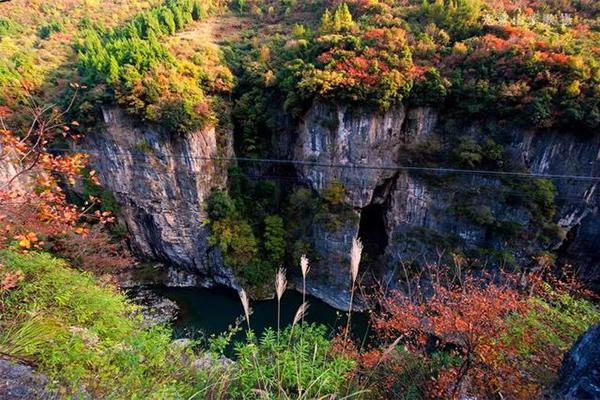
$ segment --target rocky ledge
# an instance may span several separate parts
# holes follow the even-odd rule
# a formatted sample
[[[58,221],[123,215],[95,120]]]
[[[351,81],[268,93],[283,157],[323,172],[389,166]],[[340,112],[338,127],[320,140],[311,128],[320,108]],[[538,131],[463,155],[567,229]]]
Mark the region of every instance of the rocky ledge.
[[[591,400],[600,399],[600,323],[583,334],[571,350],[565,357],[560,372],[560,392],[563,397],[567,399],[589,399]]]

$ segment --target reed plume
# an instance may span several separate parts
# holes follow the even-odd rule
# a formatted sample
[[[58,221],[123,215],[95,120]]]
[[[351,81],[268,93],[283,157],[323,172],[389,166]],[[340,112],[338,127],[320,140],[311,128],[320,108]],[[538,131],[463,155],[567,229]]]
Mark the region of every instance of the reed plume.
[[[286,273],[284,269],[280,268],[277,272],[275,282],[275,287],[277,298],[278,303],[277,318],[277,330],[278,340],[279,342],[280,330],[280,313],[281,299],[285,291],[287,286]]]
[[[346,339],[349,332],[351,323],[351,318],[356,280],[358,276],[359,268],[363,247],[363,245],[360,239],[355,237],[352,242],[351,255],[351,286],[350,301],[348,313],[346,332]]]
[[[248,328],[249,331],[250,329],[250,312],[249,301],[246,293],[244,289],[242,288],[241,288],[238,293],[241,302],[243,307]]]
[[[291,346],[291,342],[293,334],[295,325],[300,321],[303,320],[307,312],[309,307],[309,303],[305,302],[301,304],[297,310],[293,320],[288,341],[288,347]],[[302,342],[303,327],[302,325],[301,328],[301,340]],[[299,360],[300,370],[301,368],[301,360]]]
[[[303,254],[301,257],[300,263],[303,280],[302,300],[304,304],[305,302],[306,304],[306,278],[308,273],[310,269],[309,262],[308,258]],[[304,322],[304,316],[302,316],[302,325]]]
[[[303,321],[304,317],[307,312],[309,307],[309,303],[307,302],[303,302],[298,309],[293,320],[292,328],[294,326],[301,320]]]

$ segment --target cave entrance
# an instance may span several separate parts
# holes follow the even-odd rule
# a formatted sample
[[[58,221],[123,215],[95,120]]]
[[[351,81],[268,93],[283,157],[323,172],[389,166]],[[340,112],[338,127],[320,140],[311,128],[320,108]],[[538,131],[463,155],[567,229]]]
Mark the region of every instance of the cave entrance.
[[[359,230],[359,234],[364,246],[364,252],[371,261],[377,261],[384,253],[388,243],[388,238],[386,230],[385,217],[385,203],[375,203],[369,205],[362,210],[360,219]]]

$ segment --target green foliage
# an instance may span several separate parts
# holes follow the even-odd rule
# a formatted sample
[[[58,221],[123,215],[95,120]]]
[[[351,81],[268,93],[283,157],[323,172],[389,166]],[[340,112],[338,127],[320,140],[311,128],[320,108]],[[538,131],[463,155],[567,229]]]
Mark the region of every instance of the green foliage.
[[[285,254],[286,240],[286,232],[284,228],[284,221],[279,215],[269,215],[264,220],[265,229],[264,230],[264,247],[267,253],[267,256],[272,265],[277,266],[282,266],[283,260]]]
[[[278,394],[277,398],[325,398],[331,396],[358,394],[352,383],[350,374],[355,361],[334,352],[325,327],[311,324],[290,326],[282,331],[278,341],[277,333],[268,329],[257,342],[251,333],[247,341],[235,344],[237,359],[235,375],[230,391],[232,398],[254,398],[257,387],[266,393]]]
[[[339,103],[357,103],[385,108],[407,101],[414,105],[431,105],[467,120],[475,118],[498,118],[538,128],[562,127],[590,132],[600,125],[600,66],[596,61],[598,33],[587,30],[591,20],[579,20],[571,26],[539,22],[548,18],[547,12],[558,13],[578,6],[530,4],[535,14],[525,18],[524,12],[531,14],[532,10],[512,10],[485,0],[427,0],[422,2],[412,1],[407,4],[371,2],[338,3],[335,9],[324,9],[314,31],[290,25],[291,34],[260,41],[248,41],[249,48],[241,46],[242,59],[238,60],[241,80],[239,105],[249,113],[235,117],[248,122],[243,131],[264,132],[266,118],[262,112],[272,104],[280,104],[293,118],[300,118],[315,97]],[[250,148],[259,153],[258,138],[245,133]],[[269,59],[260,59],[263,48],[269,48]]]
[[[42,26],[39,30],[38,34],[41,39],[47,39],[51,36],[50,35],[54,33],[61,32],[62,28],[62,24],[58,21],[54,21],[50,23]]]
[[[249,264],[258,252],[258,244],[251,227],[247,221],[234,214],[212,222],[211,225],[212,233],[209,242],[212,245],[218,245],[222,252],[226,264],[241,272],[245,266]]]
[[[208,88],[203,85],[204,77],[208,75],[202,64],[183,64],[174,57],[160,39],[167,35],[172,35],[192,21],[203,17],[209,8],[209,3],[187,0],[167,0],[163,6],[157,7],[139,14],[126,25],[114,30],[108,30],[102,27],[84,29],[76,46],[79,56],[79,71],[85,83],[90,86],[107,85],[110,90],[106,95],[113,98],[129,112],[141,116],[147,120],[160,123],[167,131],[179,135],[187,133],[215,120],[206,95]]]
[[[450,82],[442,77],[439,71],[435,68],[431,68],[425,72],[424,79],[416,82],[410,93],[411,98],[411,102],[417,105],[428,105],[433,106],[443,104],[448,93],[448,87],[450,86]]]
[[[229,196],[225,191],[219,190],[214,190],[210,195],[207,200],[207,210],[210,220],[218,220],[234,214],[235,210],[235,206],[233,202]]]
[[[351,207],[346,202],[346,190],[340,182],[334,179],[328,183],[321,191],[320,195],[322,200],[319,204],[319,209],[315,217],[316,220],[324,224],[327,229],[331,231],[336,231],[348,224],[356,222],[357,216]]]
[[[17,34],[22,31],[23,27],[19,24],[4,16],[0,16],[0,38],[12,36]]]
[[[246,212],[243,198],[237,197],[235,203],[226,191],[217,190],[212,192],[207,201],[206,206],[211,226],[211,235],[208,241],[213,245],[217,245],[222,252],[225,263],[233,268],[244,283],[254,290],[262,290],[262,287],[271,282],[276,268],[280,267],[285,253],[285,232],[281,217],[274,215],[265,216],[263,229],[253,228],[251,222],[256,220],[256,214]],[[268,195],[268,189],[264,195]]]
[[[205,386],[194,371],[184,360],[192,354],[189,348],[171,346],[171,332],[164,327],[144,328],[139,318],[133,317],[134,307],[127,302],[124,296],[110,287],[103,287],[97,284],[92,276],[69,269],[63,262],[41,253],[22,255],[4,250],[0,255],[0,260],[8,271],[23,271],[25,278],[16,289],[0,293],[0,305],[4,312],[0,316],[0,348],[2,352],[32,359],[40,370],[73,392],[82,388],[95,397],[118,399],[175,398],[187,398]]]
[[[351,30],[354,25],[353,19],[348,7],[348,5],[344,2],[337,7],[333,19],[333,28],[335,32],[339,32]]]
[[[425,0],[422,4],[420,12],[422,16],[440,26],[447,29],[459,37],[463,37],[468,35],[481,28],[479,19],[482,13],[482,9],[484,4],[482,0],[434,0],[431,4],[429,0]]]
[[[558,292],[549,285],[544,283],[542,288],[543,296],[535,296],[530,299],[530,309],[524,317],[512,317],[507,320],[509,329],[503,339],[504,344],[516,348],[520,356],[520,368],[526,373],[531,374],[534,380],[543,385],[551,385],[555,382],[557,371],[563,356],[586,330],[600,320],[600,313],[595,305],[586,299],[579,298],[566,292]],[[537,362],[531,362],[534,358]]]
[[[482,143],[477,142],[475,138],[467,136],[462,136],[457,138],[456,143],[453,147],[452,157],[458,166],[470,169],[478,168],[501,169],[503,166],[504,150],[502,146],[498,144],[490,137],[485,138]]]
[[[332,180],[322,189],[321,194],[322,198],[328,203],[333,206],[339,206],[345,203],[346,197],[346,192],[344,186],[340,182],[336,180]]]

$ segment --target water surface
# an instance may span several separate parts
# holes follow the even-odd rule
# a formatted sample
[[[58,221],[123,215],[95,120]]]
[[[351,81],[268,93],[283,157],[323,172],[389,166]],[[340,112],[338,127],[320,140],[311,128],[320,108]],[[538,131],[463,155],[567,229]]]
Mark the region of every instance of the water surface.
[[[243,317],[243,310],[237,293],[232,290],[221,288],[185,288],[157,287],[153,289],[159,295],[175,301],[180,308],[178,318],[173,324],[180,337],[198,330],[208,336],[225,332],[238,318]],[[317,298],[307,295],[306,299],[310,305],[304,321],[326,325],[331,333],[336,332],[346,324],[346,313],[335,309]],[[252,301],[250,305],[252,310],[251,321],[251,327],[257,334],[261,334],[266,328],[277,328],[277,300],[265,300],[263,301]],[[302,302],[302,294],[289,289],[284,295],[281,302],[281,327],[291,324],[298,308]],[[368,335],[368,318],[366,314],[354,313],[352,317],[352,333],[355,339],[361,341]]]

